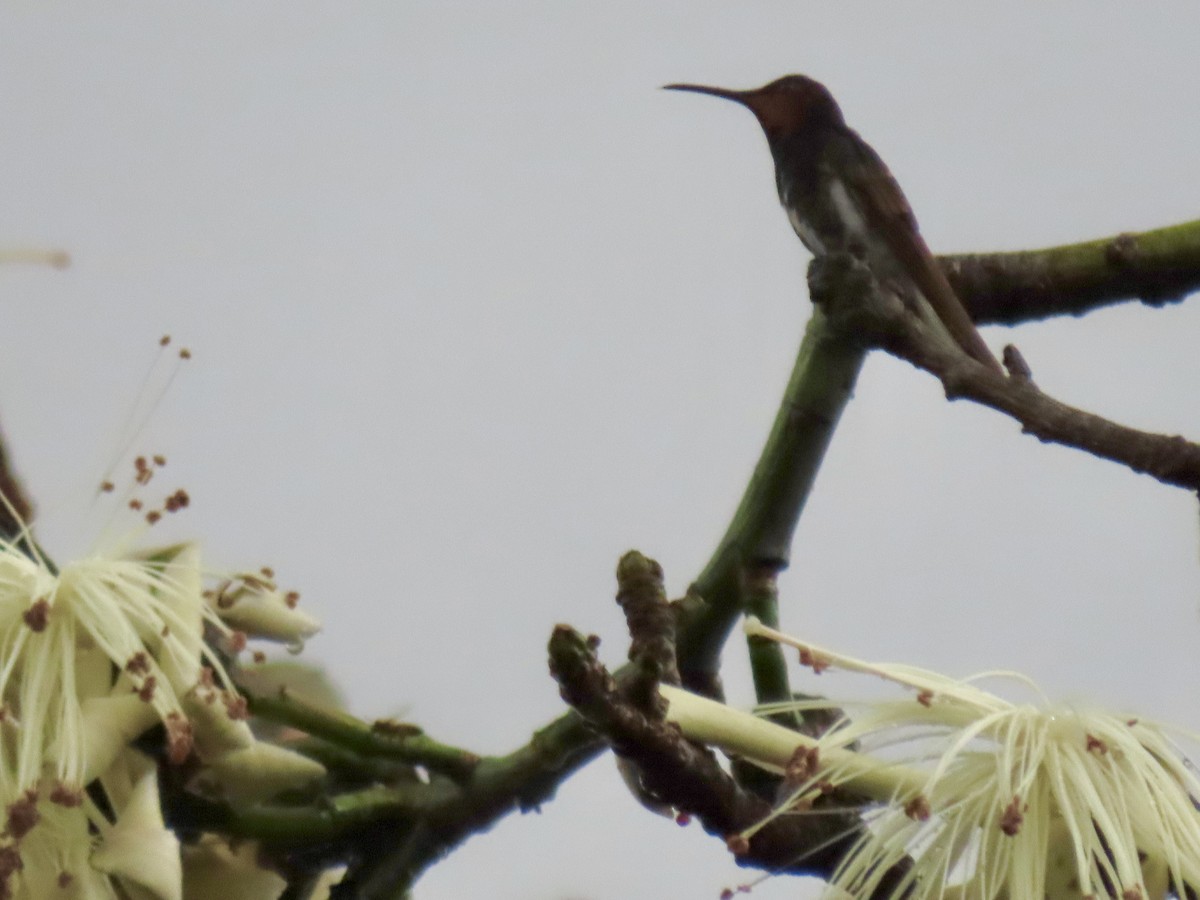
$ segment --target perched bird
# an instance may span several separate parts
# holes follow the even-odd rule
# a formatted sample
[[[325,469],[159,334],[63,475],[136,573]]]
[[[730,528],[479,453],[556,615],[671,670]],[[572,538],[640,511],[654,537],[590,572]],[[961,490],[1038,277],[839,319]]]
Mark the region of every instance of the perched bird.
[[[765,132],[775,164],[777,191],[795,232],[814,255],[848,252],[864,260],[878,280],[886,284],[914,285],[952,337],[969,355],[994,371],[1003,372],[920,235],[914,215],[897,182],[875,151],[846,125],[839,106],[824,85],[803,75],[788,75],[755,90],[732,90],[693,84],[669,84],[666,89],[702,93],[733,100],[753,112]]]

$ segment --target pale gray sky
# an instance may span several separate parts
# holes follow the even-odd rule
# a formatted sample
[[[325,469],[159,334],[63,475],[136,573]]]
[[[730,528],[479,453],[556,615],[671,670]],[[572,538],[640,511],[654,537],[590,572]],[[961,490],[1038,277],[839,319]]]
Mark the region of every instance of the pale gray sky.
[[[438,736],[482,752],[507,752],[562,709],[544,662],[545,638],[559,620],[602,635],[609,663],[626,652],[611,572],[620,552],[634,546],[662,561],[673,591],[683,591],[719,538],[765,435],[807,314],[805,255],[776,204],[767,147],[750,115],[728,103],[656,90],[674,79],[748,88],[794,70],[823,80],[902,182],[932,246],[947,251],[1029,248],[1196,218],[1200,5],[1104,2],[975,4],[681,3],[343,3],[70,4],[9,1],[0,6],[0,245],[54,245],[72,252],[71,269],[0,268],[5,344],[0,360],[0,423],[41,510],[44,540],[60,557],[88,545],[96,525],[80,523],[162,332],[195,352],[158,411],[142,449],[164,451],[195,503],[169,536],[201,536],[214,569],[271,563],[327,626],[306,653],[330,666],[361,715],[406,714]],[[847,652],[966,673],[992,667],[1020,667],[1066,700],[1114,704],[1197,728],[1200,538],[1195,500],[1118,468],[1038,443],[990,412],[945,402],[932,379],[883,357],[869,361],[799,531],[794,567],[783,580],[785,626]],[[573,779],[540,817],[510,818],[432,871],[417,891],[421,899],[712,896],[743,878],[714,840],[641,811],[604,759]],[[984,333],[994,348],[1016,341],[1044,390],[1132,425],[1200,436],[1200,305],[1152,311],[1132,306],[1073,320]],[[750,701],[737,641],[728,654],[734,699]],[[759,887],[760,898],[797,896],[795,881]],[[828,679],[825,690],[855,692],[855,683]]]

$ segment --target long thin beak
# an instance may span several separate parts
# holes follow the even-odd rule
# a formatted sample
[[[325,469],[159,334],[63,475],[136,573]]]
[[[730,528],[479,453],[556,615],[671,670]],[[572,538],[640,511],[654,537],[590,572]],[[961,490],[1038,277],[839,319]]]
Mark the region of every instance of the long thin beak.
[[[708,86],[680,83],[674,83],[663,86],[663,89],[701,93],[723,98],[747,105],[747,95],[751,92],[732,90]]]

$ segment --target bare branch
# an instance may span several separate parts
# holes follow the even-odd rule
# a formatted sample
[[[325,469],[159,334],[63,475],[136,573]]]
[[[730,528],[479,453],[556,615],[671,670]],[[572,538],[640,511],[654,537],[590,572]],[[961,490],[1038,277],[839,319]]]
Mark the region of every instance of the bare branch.
[[[860,262],[844,257],[819,261],[810,268],[810,288],[814,298],[840,326],[872,345],[878,346],[941,379],[948,399],[969,399],[1002,412],[1021,422],[1022,429],[1044,441],[1073,447],[1148,475],[1166,484],[1200,492],[1200,446],[1181,437],[1140,431],[1070,406],[1047,395],[1034,384],[1029,368],[1015,347],[1004,351],[1009,376],[997,375],[924,326],[897,298],[882,291]]]
[[[619,753],[637,766],[644,787],[659,800],[700,821],[706,831],[723,839],[736,852],[738,864],[828,878],[858,836],[857,816],[834,813],[778,817],[756,831],[750,841],[736,839],[741,832],[765,819],[772,809],[769,802],[743,788],[721,768],[711,750],[687,741],[677,727],[641,710],[623,696],[615,680],[595,657],[593,643],[566,625],[556,626],[549,643],[551,671],[559,684],[562,695]],[[898,866],[894,878],[901,878],[905,866]]]
[[[1200,289],[1200,220],[1136,234],[1125,233],[1103,239],[1037,250],[1002,253],[939,256],[948,278],[977,323],[1013,324],[1061,315],[1079,315],[1104,306],[1135,300],[1155,306],[1182,300],[1186,295]]]

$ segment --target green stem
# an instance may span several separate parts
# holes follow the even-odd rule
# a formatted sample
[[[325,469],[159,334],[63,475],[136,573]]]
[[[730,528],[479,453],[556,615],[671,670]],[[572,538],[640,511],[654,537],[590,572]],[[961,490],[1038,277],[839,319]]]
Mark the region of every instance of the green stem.
[[[559,783],[598,754],[605,744],[577,713],[570,712],[534,734],[529,742],[504,757],[483,757],[468,782],[424,818],[402,842],[393,842],[388,848],[359,873],[359,884],[364,885],[364,896],[375,898],[402,896],[428,866],[444,856],[469,835],[486,829],[509,812],[534,810],[552,797]]]
[[[793,533],[842,412],[849,401],[867,349],[830,326],[821,309],[814,308],[779,410],[759,460],[731,524],[693,588],[706,602],[701,612],[688,623],[678,639],[679,665],[685,684],[710,685],[718,672],[721,647],[745,605],[744,587],[748,575],[763,569],[775,574],[787,567]]]
[[[775,641],[752,635],[747,637],[747,648],[756,697],[759,704],[772,704],[787,703],[793,700],[786,659],[781,645]],[[778,589],[774,573],[764,570],[752,574],[745,588],[745,611],[771,627],[778,628]],[[803,718],[795,712],[775,713],[770,718],[784,727],[799,728]]]
[[[395,787],[374,786],[360,791],[324,798],[318,803],[302,806],[287,806],[280,804],[262,804],[243,808],[204,798],[186,791],[171,792],[166,811],[171,825],[182,828],[216,831],[229,836],[255,839],[266,843],[296,848],[340,840],[357,831],[387,822],[412,821],[445,804],[453,786],[442,784],[414,784]]]
[[[369,724],[345,713],[325,710],[288,695],[268,696],[244,692],[252,715],[271,721],[288,725],[365,756],[378,756],[422,766],[455,778],[467,778],[479,763],[481,757],[471,752],[437,742],[414,728],[404,733],[391,733],[385,723]]]

